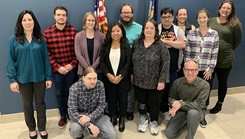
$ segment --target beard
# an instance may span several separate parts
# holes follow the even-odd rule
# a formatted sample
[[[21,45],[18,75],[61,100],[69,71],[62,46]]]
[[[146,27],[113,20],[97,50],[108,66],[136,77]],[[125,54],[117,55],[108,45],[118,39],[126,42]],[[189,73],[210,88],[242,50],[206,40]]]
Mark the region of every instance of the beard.
[[[120,22],[126,27],[127,27],[131,26],[133,21],[133,16],[132,19],[131,17],[129,21],[126,21],[121,18],[120,17]]]

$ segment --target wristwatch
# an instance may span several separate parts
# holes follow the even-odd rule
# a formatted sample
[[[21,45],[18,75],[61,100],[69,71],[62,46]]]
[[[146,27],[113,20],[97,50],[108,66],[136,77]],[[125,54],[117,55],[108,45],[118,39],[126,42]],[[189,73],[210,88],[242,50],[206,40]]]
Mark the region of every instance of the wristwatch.
[[[88,128],[91,124],[91,122],[88,122],[83,125]]]

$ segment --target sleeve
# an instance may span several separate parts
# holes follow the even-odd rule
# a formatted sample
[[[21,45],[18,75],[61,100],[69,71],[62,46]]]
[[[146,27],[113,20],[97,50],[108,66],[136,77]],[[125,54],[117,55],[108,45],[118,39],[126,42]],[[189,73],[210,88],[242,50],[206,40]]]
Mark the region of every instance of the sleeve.
[[[75,54],[79,62],[82,66],[83,68],[87,68],[89,65],[86,61],[85,57],[82,55],[83,47],[81,43],[80,44],[81,40],[80,42],[81,36],[79,33],[75,36],[74,42],[75,44]]]
[[[76,69],[78,62],[78,60],[76,56],[74,51],[76,51],[74,49],[75,45],[73,42],[73,49],[71,50],[73,50],[72,54],[73,58],[72,62],[70,63],[74,69],[75,67]],[[72,32],[73,34],[73,40],[75,40],[75,37],[78,32],[76,28],[74,28]]]
[[[193,101],[184,101],[180,102],[181,106],[181,108],[179,109],[187,111],[191,109],[201,110],[201,109],[206,107],[206,101],[209,95],[210,88],[208,83],[206,82],[202,82],[204,83],[199,83],[199,85],[202,84],[202,86],[200,90],[198,90],[199,92],[197,98]],[[195,91],[197,91],[196,89]]]
[[[211,60],[209,65],[209,69],[212,73],[213,72],[216,65],[218,56],[219,44],[219,36],[217,31],[215,31],[214,39],[212,40],[214,40],[211,55]]]
[[[105,75],[108,73],[110,73],[106,63],[105,49],[102,48],[101,52],[100,53],[100,64],[102,71],[104,74]],[[108,47],[106,45],[108,44],[105,44],[101,47]]]
[[[58,69],[62,66],[60,65],[56,62],[52,53],[52,49],[50,45],[50,42],[49,37],[46,29],[43,34],[44,38],[45,37],[47,45],[48,50],[48,54],[51,66],[54,71],[58,71]]]
[[[52,77],[51,72],[51,67],[48,55],[48,53],[46,41],[43,42],[44,53],[43,56],[44,56],[43,60],[44,58],[45,67],[45,71],[46,81],[51,81],[51,75]]]
[[[69,117],[70,117],[72,121],[77,122],[78,122],[79,118],[80,120],[80,115],[78,111],[78,89],[77,91],[78,82],[74,84],[70,87],[69,91],[68,104],[68,111]]]
[[[191,38],[192,31],[191,30],[187,36],[187,38],[188,42],[186,47],[184,51],[184,55],[185,53],[184,57],[184,61],[187,61],[191,59],[191,49],[192,45],[191,47],[192,40],[192,36]]]
[[[15,55],[15,45],[14,47],[15,37],[13,36],[11,36],[8,43],[9,46],[8,51],[8,61],[6,70],[6,74],[9,79],[10,84],[11,83],[16,82],[16,75],[17,73],[15,65],[16,60]]]
[[[100,117],[104,110],[105,106],[105,91],[103,83],[101,81],[101,86],[99,87],[97,91],[99,91],[99,98],[98,100],[96,109],[88,115],[90,117],[91,121],[93,121],[99,117]]]
[[[240,43],[241,43],[242,35],[242,29],[241,25],[239,25],[236,27],[235,28],[233,31],[233,41],[234,39],[233,45],[233,49],[237,48]]]
[[[170,61],[170,57],[168,49],[166,47],[162,41],[159,41],[161,46],[160,45],[161,49],[160,55],[161,61],[160,75],[158,81],[159,82],[169,82],[169,75]]]
[[[126,55],[125,56],[126,58],[125,63],[120,73],[123,77],[127,76],[129,74],[131,66],[131,62],[132,52],[130,46],[130,45],[128,42],[125,47],[126,47],[125,52]]]
[[[177,100],[179,100],[178,93],[178,89],[177,91],[178,87],[178,82],[176,79],[173,83],[169,92],[169,106],[172,106],[172,103]]]
[[[97,52],[98,52],[97,55],[98,55],[96,59],[95,60],[95,61],[92,66],[95,70],[99,65],[100,61],[100,54],[102,46],[104,42],[104,39],[105,37],[103,33],[99,32],[100,33],[99,38],[99,46],[100,44],[99,48]]]

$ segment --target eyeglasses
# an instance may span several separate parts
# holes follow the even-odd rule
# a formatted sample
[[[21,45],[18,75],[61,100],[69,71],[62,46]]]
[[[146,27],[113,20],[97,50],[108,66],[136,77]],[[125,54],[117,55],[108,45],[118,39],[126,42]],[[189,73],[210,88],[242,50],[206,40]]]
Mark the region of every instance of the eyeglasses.
[[[89,19],[86,21],[91,22],[95,22],[95,20]]]
[[[131,12],[121,12],[121,14],[125,15],[129,15],[133,13]]]
[[[169,19],[173,17],[174,16],[161,16],[162,19]]]
[[[184,67],[184,71],[193,73],[197,71],[199,69],[185,69]]]

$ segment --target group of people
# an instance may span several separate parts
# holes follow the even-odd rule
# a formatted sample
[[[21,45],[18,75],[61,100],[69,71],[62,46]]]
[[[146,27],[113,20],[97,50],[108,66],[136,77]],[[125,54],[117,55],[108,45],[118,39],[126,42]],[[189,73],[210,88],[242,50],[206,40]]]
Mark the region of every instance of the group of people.
[[[26,124],[29,130],[30,139],[37,139],[36,122],[34,116],[33,95],[36,103],[37,119],[37,126],[42,139],[49,138],[46,129],[46,105],[44,100],[45,88],[50,88],[53,80],[57,97],[60,119],[58,123],[59,128],[63,128],[67,123],[67,119],[71,120],[69,131],[72,138],[84,138],[83,130],[87,130],[90,136],[100,136],[104,138],[114,139],[117,135],[114,127],[117,123],[119,117],[119,131],[123,132],[125,128],[125,119],[134,120],[135,97],[137,101],[137,107],[140,114],[138,128],[138,132],[146,132],[148,125],[152,135],[158,135],[158,125],[159,111],[168,121],[165,131],[166,138],[172,138],[177,136],[186,125],[188,133],[185,138],[193,139],[199,124],[205,128],[207,123],[205,116],[214,75],[217,74],[218,82],[218,100],[214,108],[209,111],[213,114],[217,113],[221,110],[227,91],[227,80],[232,66],[235,48],[240,44],[242,32],[241,23],[236,15],[236,11],[233,1],[225,0],[219,5],[218,16],[210,19],[209,12],[205,8],[198,11],[196,18],[199,28],[187,23],[187,11],[184,7],[177,10],[176,17],[176,24],[174,24],[174,10],[170,7],[163,8],[160,13],[161,24],[151,19],[147,20],[142,26],[133,20],[134,12],[132,4],[123,4],[120,9],[120,20],[111,24],[106,35],[98,31],[98,21],[92,12],[85,13],[83,21],[83,30],[79,32],[67,22],[68,13],[66,7],[58,6],[54,8],[54,18],[56,22],[42,33],[38,21],[32,11],[25,10],[20,13],[16,23],[15,34],[10,37],[9,42],[7,73],[10,83],[10,89],[14,92],[19,92],[22,97]],[[108,111],[107,115],[104,114],[105,107]]]

